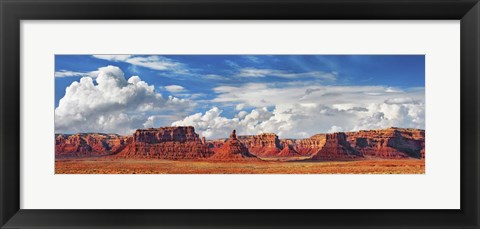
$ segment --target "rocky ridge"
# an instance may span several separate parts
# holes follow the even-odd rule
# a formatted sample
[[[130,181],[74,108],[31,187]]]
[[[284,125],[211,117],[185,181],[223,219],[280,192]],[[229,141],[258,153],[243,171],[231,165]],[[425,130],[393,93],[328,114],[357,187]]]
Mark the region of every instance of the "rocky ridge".
[[[238,138],[249,150],[253,154],[259,157],[276,157],[280,153],[283,148],[277,135],[273,133],[264,133],[257,135],[239,136]]]
[[[178,160],[186,159],[231,160],[240,160],[256,158],[308,158],[319,161],[340,160],[357,160],[374,158],[389,159],[412,158],[425,158],[425,131],[420,129],[390,128],[379,130],[365,130],[354,132],[317,134],[305,139],[279,139],[277,135],[273,133],[245,136],[237,136],[235,132],[231,134],[229,139],[209,140],[200,137],[192,126],[167,127],[144,129],[139,129],[131,136],[122,136],[111,134],[75,134],[71,135],[59,134],[55,135],[55,157],[77,157],[106,156],[113,155],[118,158],[134,158]]]
[[[222,145],[218,148],[213,148],[214,154],[208,159],[210,160],[233,161],[245,160],[252,159],[257,159],[257,157],[249,152],[249,149],[245,145],[245,144],[237,139],[236,132],[234,129],[230,136],[230,138]]]
[[[115,156],[122,158],[152,158],[173,160],[186,159],[197,159],[209,157],[212,153],[202,139],[200,139],[198,134],[196,134],[194,128],[190,126],[184,127],[167,127],[144,129],[137,130],[133,135],[133,141]]]
[[[406,158],[410,157],[417,158],[425,158],[425,130],[398,128],[393,127],[388,129],[378,130],[363,130],[356,132],[347,132],[346,134],[348,142],[363,155],[367,157],[390,158],[390,159],[397,158]]]
[[[83,157],[102,156],[114,154],[118,153],[120,151],[130,142],[129,137],[125,137],[118,135],[114,134],[92,133],[81,133],[77,134],[55,134],[55,157]]]
[[[315,160],[325,161],[342,160],[357,159],[364,156],[359,152],[347,142],[345,133],[333,133],[331,134],[327,134],[324,146],[316,153],[312,156],[311,160]]]

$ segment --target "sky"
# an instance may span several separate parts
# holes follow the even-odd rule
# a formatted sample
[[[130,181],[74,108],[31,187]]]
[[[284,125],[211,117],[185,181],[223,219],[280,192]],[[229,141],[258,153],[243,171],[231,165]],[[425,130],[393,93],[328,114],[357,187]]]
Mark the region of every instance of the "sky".
[[[234,128],[239,135],[275,133],[282,138],[306,138],[318,133],[388,128],[392,126],[425,129],[425,59],[423,55],[55,55],[55,133],[77,133],[96,132],[128,135],[141,128],[168,126],[194,126],[197,133],[209,139],[226,138]]]

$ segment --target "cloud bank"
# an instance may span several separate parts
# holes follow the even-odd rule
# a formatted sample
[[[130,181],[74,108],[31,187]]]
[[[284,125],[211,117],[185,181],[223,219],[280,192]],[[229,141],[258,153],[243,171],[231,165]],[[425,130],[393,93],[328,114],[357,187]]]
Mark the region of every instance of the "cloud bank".
[[[372,70],[363,68],[347,71],[350,65],[345,64],[342,68],[326,68],[309,57],[301,57],[297,62],[288,57],[281,62],[275,62],[284,57],[246,56],[241,58],[210,56],[193,57],[146,55],[95,55],[87,57],[100,66],[104,66],[106,61],[113,64],[127,63],[126,71],[133,75],[143,75],[144,81],[138,76],[127,78],[120,68],[113,66],[102,67],[94,71],[84,72],[62,70],[55,72],[55,77],[81,77],[77,82],[73,82],[66,88],[64,97],[56,96],[58,106],[55,110],[56,132],[70,133],[83,132],[100,132],[130,134],[137,128],[155,127],[173,125],[190,125],[196,128],[197,133],[211,139],[228,137],[232,129],[236,129],[240,135],[273,132],[284,138],[305,138],[317,133],[386,128],[392,126],[418,128],[425,129],[425,89],[417,85],[424,85],[422,77],[423,71],[419,70],[417,75],[394,72],[399,75],[404,74],[405,79],[414,78],[415,83],[404,83],[401,79],[382,77],[391,73],[390,67],[371,79]],[[388,85],[362,85],[368,82],[384,83]],[[392,62],[391,66],[395,67],[403,62]],[[71,82],[75,79],[61,79],[62,82]],[[59,66],[59,70],[71,65]],[[395,85],[400,87],[386,86]]]
[[[416,88],[405,91],[382,86],[310,86],[305,82],[299,83],[272,84],[264,83],[250,83],[239,86],[219,86],[214,89],[218,96],[213,100],[226,106],[236,104],[235,108],[239,112],[232,118],[222,117],[222,110],[215,106],[204,114],[198,113],[172,123],[172,125],[190,125],[195,127],[197,131],[207,138],[221,138],[226,136],[231,129],[237,129],[239,134],[256,134],[268,132],[273,132],[284,138],[305,138],[317,133],[343,131],[352,131],[364,129],[378,129],[393,126],[417,128],[424,128],[425,124],[424,117],[424,88]],[[246,107],[254,108],[249,112],[242,110]]]
[[[130,134],[137,128],[153,124],[155,115],[167,113],[177,114],[171,118],[178,118],[185,114],[193,104],[191,101],[170,96],[165,98],[161,94],[156,92],[153,85],[149,85],[138,76],[132,76],[127,80],[124,75],[123,71],[119,68],[114,66],[108,66],[97,69],[98,74],[95,78],[89,77],[82,77],[79,82],[76,81],[66,88],[65,96],[59,101],[59,105],[55,110],[55,124],[56,132],[65,133],[90,132],[97,132],[125,134]]]

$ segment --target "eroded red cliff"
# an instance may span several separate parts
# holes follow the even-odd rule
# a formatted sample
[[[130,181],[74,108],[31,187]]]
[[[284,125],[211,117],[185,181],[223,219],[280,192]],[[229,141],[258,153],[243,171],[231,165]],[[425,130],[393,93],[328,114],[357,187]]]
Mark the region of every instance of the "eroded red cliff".
[[[291,144],[298,153],[303,156],[311,156],[317,154],[324,146],[326,142],[326,134],[317,134],[310,137],[311,138],[293,140],[293,144]]]
[[[303,156],[295,150],[291,145],[286,142],[284,142],[283,145],[283,149],[277,154],[275,155],[278,157],[298,157]]]
[[[82,133],[78,134],[55,134],[55,157],[80,157],[103,156],[117,153],[123,149],[129,142],[128,137],[125,137],[114,134],[88,133]]]
[[[367,157],[387,158],[391,159],[400,158],[406,158],[410,157],[415,158],[425,158],[425,131],[418,129],[408,129],[391,127],[391,128],[379,130],[363,130],[356,132],[347,132],[347,141],[357,150]]]
[[[238,139],[248,148],[249,152],[259,157],[276,157],[281,151],[283,147],[281,145],[277,135],[273,133],[265,133],[257,135],[239,136]]]
[[[417,129],[391,128],[379,130],[364,130],[355,132],[324,134],[317,134],[305,139],[279,139],[277,135],[270,133],[246,136],[238,136],[233,132],[229,139],[209,140],[200,137],[190,125],[180,127],[167,127],[144,129],[139,129],[131,136],[121,136],[113,134],[75,134],[71,135],[59,134],[55,136],[55,157],[85,157],[114,155],[119,158],[145,158],[174,160],[189,159],[236,160],[242,160],[246,158],[294,158],[301,159],[310,158],[318,161],[377,158],[384,159],[415,158],[425,158],[425,131]]]
[[[209,157],[212,153],[195,132],[194,127],[188,126],[181,127],[167,127],[144,129],[137,130],[133,135],[133,142],[125,147],[126,148],[116,155],[116,157],[127,158],[152,158],[173,160],[186,159],[197,159]]]
[[[351,146],[349,142],[347,142],[345,133],[333,133],[331,134],[326,134],[326,138],[324,146],[315,154],[312,157],[313,160],[327,161],[342,160],[346,160],[359,159],[363,155]]]
[[[258,160],[256,156],[250,153],[248,148],[246,147],[244,143],[237,139],[235,130],[234,129],[228,140],[218,148],[212,148],[214,154],[209,158],[210,160],[231,161],[240,161],[256,159]]]

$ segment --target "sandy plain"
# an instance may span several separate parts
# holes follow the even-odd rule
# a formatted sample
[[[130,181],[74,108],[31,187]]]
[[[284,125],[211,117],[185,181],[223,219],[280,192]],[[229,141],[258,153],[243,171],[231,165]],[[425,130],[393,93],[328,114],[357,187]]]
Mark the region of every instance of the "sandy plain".
[[[55,162],[55,173],[58,174],[425,174],[425,160],[415,159],[373,160],[322,162],[316,161],[278,161],[270,159],[254,162],[223,162],[201,161],[173,161],[154,159],[112,159],[108,158],[57,159]]]

